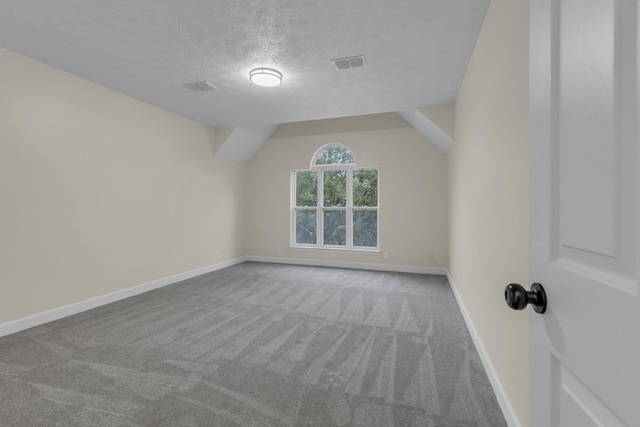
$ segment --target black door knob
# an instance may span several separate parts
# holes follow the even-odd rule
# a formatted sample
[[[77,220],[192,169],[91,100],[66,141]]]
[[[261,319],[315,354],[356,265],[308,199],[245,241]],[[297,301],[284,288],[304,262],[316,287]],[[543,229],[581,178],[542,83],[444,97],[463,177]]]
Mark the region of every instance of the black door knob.
[[[510,284],[505,287],[505,299],[508,306],[515,310],[523,310],[529,303],[537,313],[543,313],[546,311],[547,303],[546,294],[542,285],[538,283],[533,283],[530,291],[525,290],[525,288],[518,284]]]

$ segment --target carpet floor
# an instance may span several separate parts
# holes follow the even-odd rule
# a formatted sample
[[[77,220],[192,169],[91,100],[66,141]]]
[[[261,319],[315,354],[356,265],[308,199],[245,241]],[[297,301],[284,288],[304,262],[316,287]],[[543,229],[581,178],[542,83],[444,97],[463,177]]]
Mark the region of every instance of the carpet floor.
[[[77,426],[355,426],[498,427],[507,426],[446,277],[441,276],[254,263],[243,263],[14,334],[0,338],[0,426]]]

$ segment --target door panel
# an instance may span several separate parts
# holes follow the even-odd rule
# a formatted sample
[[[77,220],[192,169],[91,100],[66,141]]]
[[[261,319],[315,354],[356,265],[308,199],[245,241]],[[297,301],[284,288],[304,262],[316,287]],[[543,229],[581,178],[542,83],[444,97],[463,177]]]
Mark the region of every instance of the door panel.
[[[531,426],[640,426],[640,300],[639,296],[640,190],[637,172],[640,159],[638,124],[638,6],[635,0],[536,0],[531,2],[531,228],[531,280],[545,286],[549,307],[544,315],[531,314]]]
[[[576,377],[563,366],[556,359],[557,373],[556,391],[558,398],[556,407],[554,408],[558,413],[559,425],[563,426],[598,427],[606,426],[609,427],[624,427],[625,425],[613,412]]]
[[[619,200],[617,189],[619,169],[619,137],[616,133],[617,112],[615,108],[620,82],[615,73],[615,0],[562,0],[557,3],[558,20],[555,37],[557,69],[552,84],[559,89],[552,94],[554,106],[557,110],[558,153],[559,195],[558,205],[563,246],[616,257],[619,252],[617,223]],[[583,152],[581,156],[574,155],[578,151]],[[589,228],[593,232],[585,233]]]

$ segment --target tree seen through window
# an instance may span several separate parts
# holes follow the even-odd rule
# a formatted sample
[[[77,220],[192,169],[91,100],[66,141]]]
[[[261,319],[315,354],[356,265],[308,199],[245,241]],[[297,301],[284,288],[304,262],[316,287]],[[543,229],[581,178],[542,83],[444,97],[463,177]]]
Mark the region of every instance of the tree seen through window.
[[[365,248],[378,248],[378,168],[356,168],[355,158],[349,149],[341,145],[330,145],[321,150],[312,162],[313,170],[294,171],[295,195],[293,211],[293,243],[297,245],[312,245],[324,247]]]

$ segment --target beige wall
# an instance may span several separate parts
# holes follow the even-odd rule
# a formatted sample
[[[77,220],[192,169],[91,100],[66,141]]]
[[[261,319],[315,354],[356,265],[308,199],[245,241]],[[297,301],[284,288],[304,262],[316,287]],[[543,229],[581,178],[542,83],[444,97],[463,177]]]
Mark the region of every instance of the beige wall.
[[[528,313],[509,310],[504,301],[504,288],[507,283],[517,282],[528,286],[529,214],[528,67],[528,2],[524,0],[493,0],[455,105],[455,145],[448,155],[450,191],[450,272],[486,351],[522,425],[528,425],[529,370]]]
[[[503,286],[510,282],[528,283],[528,38],[528,2],[521,0],[493,0],[455,107],[455,144],[447,157],[394,113],[282,125],[246,167],[213,157],[214,130],[0,48],[0,323],[59,307],[207,265],[206,252],[213,253],[213,263],[245,255],[419,266],[448,267],[482,342],[523,426],[528,424],[528,314],[509,311],[503,301]],[[342,143],[352,149],[360,166],[380,167],[380,248],[391,253],[389,261],[379,255],[290,251],[290,170],[307,168],[316,149],[328,143]],[[439,125],[450,134],[452,125],[441,116]]]
[[[240,220],[244,167],[212,157],[214,130],[8,51],[0,50],[0,323],[59,307],[207,265],[207,252],[213,252],[213,263],[226,259],[244,255]]]
[[[418,109],[421,113],[450,137],[454,139],[454,125],[455,121],[454,119],[455,113],[453,105],[446,105],[442,106],[422,107]]]
[[[247,207],[245,243],[249,255],[402,265],[437,267],[446,267],[448,254],[447,235],[447,209],[446,162],[445,155],[419,134],[396,113],[295,123],[282,125],[249,163],[247,182]],[[341,143],[350,148],[355,155],[358,167],[379,167],[380,217],[380,250],[390,252],[390,260],[385,260],[379,255],[290,250],[290,209],[291,171],[297,169],[309,169],[312,156],[321,146],[332,143]],[[276,253],[277,246],[283,246],[283,254]],[[428,259],[431,253],[434,259]]]

